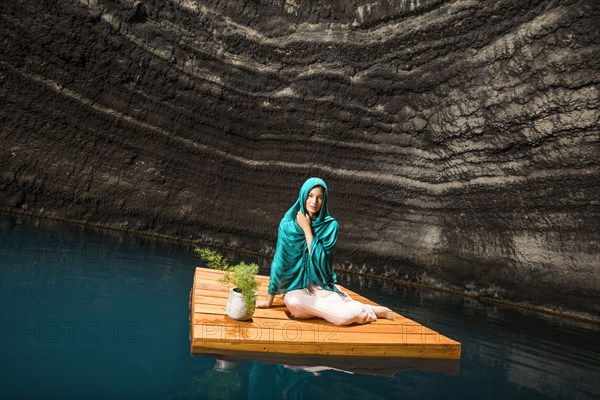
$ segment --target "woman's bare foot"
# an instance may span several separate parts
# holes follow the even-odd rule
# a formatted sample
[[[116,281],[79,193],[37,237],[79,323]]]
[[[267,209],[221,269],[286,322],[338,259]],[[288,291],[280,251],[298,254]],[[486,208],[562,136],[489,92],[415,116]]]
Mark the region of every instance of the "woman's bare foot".
[[[378,318],[382,318],[392,320],[396,319],[393,313],[389,308],[381,306],[372,306],[375,313]]]

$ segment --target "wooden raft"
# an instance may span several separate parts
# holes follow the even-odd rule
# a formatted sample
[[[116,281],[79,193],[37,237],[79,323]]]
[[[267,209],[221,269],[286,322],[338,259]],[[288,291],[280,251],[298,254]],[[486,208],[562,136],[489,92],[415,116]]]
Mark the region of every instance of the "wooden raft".
[[[233,320],[226,315],[226,306],[229,289],[217,281],[223,272],[199,267],[195,271],[193,287],[191,293],[191,351],[195,354],[244,354],[361,357],[459,360],[461,351],[461,344],[395,312],[395,321],[381,319],[364,325],[336,326],[319,318],[302,320],[291,318],[280,296],[276,296],[273,306],[268,309],[257,309],[252,319],[244,322]],[[257,276],[261,284],[258,292],[259,298],[266,298],[269,278],[265,276]],[[354,299],[367,304],[378,305],[372,301],[340,286],[346,292]]]

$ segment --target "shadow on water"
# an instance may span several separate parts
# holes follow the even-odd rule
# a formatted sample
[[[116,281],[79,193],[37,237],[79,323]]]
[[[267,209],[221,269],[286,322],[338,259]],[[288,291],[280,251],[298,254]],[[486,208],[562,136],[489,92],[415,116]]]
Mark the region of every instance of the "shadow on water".
[[[399,313],[462,343],[459,375],[448,375],[431,369],[405,368],[389,377],[344,372],[345,368],[300,367],[289,360],[223,360],[190,354],[189,329],[189,296],[195,266],[200,264],[190,245],[169,242],[35,219],[0,215],[0,398],[100,398],[184,399],[249,398],[345,399],[350,398],[387,399],[392,398],[552,399],[557,398],[595,399],[600,397],[598,374],[600,369],[599,326],[486,304],[425,289],[398,286],[348,275],[338,275],[341,284],[393,309]],[[265,274],[269,261],[259,260]]]

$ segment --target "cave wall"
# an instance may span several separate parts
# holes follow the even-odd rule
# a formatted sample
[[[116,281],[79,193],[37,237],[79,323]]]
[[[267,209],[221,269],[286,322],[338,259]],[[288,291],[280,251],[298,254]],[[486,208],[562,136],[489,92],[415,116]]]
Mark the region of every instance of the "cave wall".
[[[336,268],[403,279],[475,294],[599,315],[600,311],[599,181],[600,11],[596,1],[443,1],[439,0],[319,1],[198,1],[25,0],[2,2],[0,20],[0,208],[194,239],[271,254],[279,219],[295,199],[301,183],[310,176],[322,176],[331,187],[330,211],[341,222]]]

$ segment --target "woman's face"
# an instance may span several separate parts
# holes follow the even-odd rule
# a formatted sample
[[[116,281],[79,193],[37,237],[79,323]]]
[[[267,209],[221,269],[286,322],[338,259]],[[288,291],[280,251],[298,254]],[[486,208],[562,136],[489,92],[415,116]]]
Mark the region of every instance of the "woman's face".
[[[306,200],[305,207],[311,219],[315,219],[321,209],[323,203],[324,193],[322,186],[315,186],[309,193]]]

